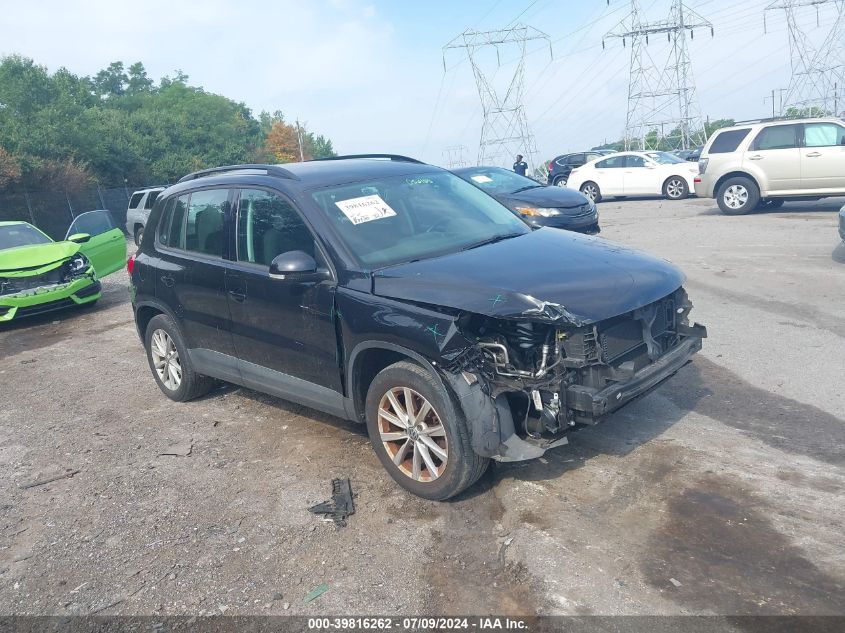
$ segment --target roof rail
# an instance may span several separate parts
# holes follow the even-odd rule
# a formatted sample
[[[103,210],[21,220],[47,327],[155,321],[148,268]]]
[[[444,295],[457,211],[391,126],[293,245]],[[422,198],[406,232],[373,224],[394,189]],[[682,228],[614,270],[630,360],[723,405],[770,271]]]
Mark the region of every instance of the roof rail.
[[[277,165],[263,164],[243,164],[239,165],[231,165],[212,168],[202,170],[186,175],[177,181],[180,183],[213,175],[239,171],[254,170],[262,170],[266,171],[267,175],[288,179],[299,180],[293,173],[286,169]]]
[[[395,154],[371,153],[369,154],[363,154],[343,155],[316,159],[312,159],[314,162],[319,161],[326,161],[352,159],[381,159],[400,162],[406,162],[420,164],[426,164],[422,161],[409,157]]]
[[[782,121],[786,122],[793,121],[799,122],[805,119],[837,119],[842,120],[842,118],[835,115],[798,116],[789,116],[783,115],[781,116],[753,119],[738,121],[734,122],[733,126],[745,125],[759,123],[779,122]]]

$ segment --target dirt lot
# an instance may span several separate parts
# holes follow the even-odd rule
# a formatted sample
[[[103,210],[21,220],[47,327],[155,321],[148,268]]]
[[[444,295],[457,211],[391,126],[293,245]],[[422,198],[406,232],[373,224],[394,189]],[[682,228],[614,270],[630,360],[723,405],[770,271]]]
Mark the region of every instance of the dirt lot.
[[[493,466],[478,486],[451,503],[432,503],[409,496],[392,483],[370,449],[362,427],[253,392],[227,386],[192,404],[172,404],[155,387],[133,324],[124,273],[106,279],[104,299],[97,306],[0,328],[0,607],[1,614],[370,614],[374,613],[647,614],[845,614],[845,388],[845,248],[837,236],[835,212],[842,200],[787,204],[782,210],[733,219],[720,215],[711,201],[639,201],[602,202],[603,236],[665,256],[686,270],[695,318],[709,327],[710,337],[699,357],[656,391],[535,462]],[[350,476],[359,508],[343,530],[315,518],[305,508],[330,496],[330,479]],[[329,592],[305,605],[305,594],[324,581]],[[69,470],[79,473],[46,485],[24,486]]]

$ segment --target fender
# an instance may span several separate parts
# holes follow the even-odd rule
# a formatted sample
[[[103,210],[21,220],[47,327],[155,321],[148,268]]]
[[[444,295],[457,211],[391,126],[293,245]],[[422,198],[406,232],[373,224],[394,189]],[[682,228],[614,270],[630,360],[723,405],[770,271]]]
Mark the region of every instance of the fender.
[[[141,331],[138,321],[138,313],[141,308],[150,307],[155,309],[160,312],[166,314],[177,323],[180,321],[172,310],[164,303],[154,297],[150,297],[136,302],[133,306],[133,314],[138,335],[143,343],[145,333]]]

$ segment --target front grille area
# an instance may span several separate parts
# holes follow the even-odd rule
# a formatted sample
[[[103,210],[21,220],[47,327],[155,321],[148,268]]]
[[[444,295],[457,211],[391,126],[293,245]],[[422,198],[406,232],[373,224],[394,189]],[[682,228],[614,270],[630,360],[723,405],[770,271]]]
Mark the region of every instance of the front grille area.
[[[18,308],[15,314],[15,318],[27,316],[31,316],[52,311],[71,307],[77,305],[71,298],[66,298],[55,301],[31,306]]]
[[[60,266],[40,275],[36,275],[21,277],[4,277],[0,276],[0,295],[13,294],[44,286],[54,285],[62,283],[65,271],[64,266]]]
[[[631,313],[599,325],[598,332],[598,342],[601,349],[601,359],[605,364],[614,365],[622,361],[650,353],[645,335],[644,323],[651,322],[650,334],[653,342],[652,354],[665,352],[675,340],[675,299],[670,296]]]

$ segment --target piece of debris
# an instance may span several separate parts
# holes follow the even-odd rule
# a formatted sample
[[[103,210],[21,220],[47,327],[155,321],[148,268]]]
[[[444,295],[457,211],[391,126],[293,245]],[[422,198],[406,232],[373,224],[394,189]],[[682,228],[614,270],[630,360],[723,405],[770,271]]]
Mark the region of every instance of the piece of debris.
[[[329,586],[325,583],[321,583],[305,596],[304,601],[305,604],[309,603],[325,593],[329,590]]]
[[[498,560],[501,567],[505,567],[505,557],[507,548],[510,546],[514,539],[514,536],[508,536],[502,543],[499,550],[498,555]]]
[[[77,468],[76,470],[68,470],[64,473],[47,478],[42,480],[38,480],[18,486],[22,489],[27,489],[43,485],[63,479],[72,477],[80,472]]]
[[[20,361],[20,364],[29,364],[37,362],[37,359],[26,359],[28,360],[24,360]]]
[[[272,597],[273,600],[275,601],[279,601],[283,599],[283,594],[280,592],[275,592]]]
[[[164,451],[158,454],[160,456],[182,456],[182,457],[191,455],[193,447],[192,442],[186,442],[184,443],[179,443],[171,445]]]
[[[327,501],[310,507],[309,511],[315,514],[321,514],[331,518],[338,527],[343,527],[347,525],[346,518],[355,513],[353,498],[350,481],[348,479],[332,479],[332,497],[331,501]]]
[[[669,578],[670,583],[676,587],[679,587],[683,584],[674,578]]]

